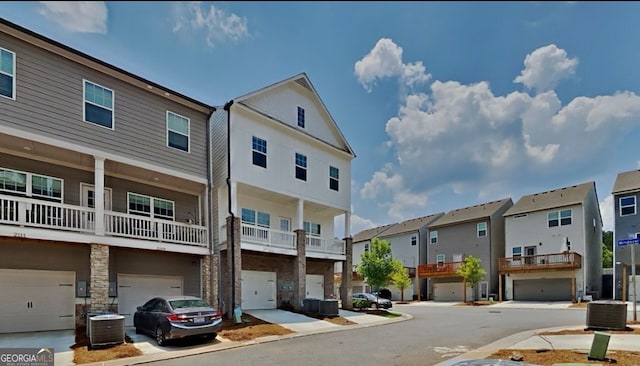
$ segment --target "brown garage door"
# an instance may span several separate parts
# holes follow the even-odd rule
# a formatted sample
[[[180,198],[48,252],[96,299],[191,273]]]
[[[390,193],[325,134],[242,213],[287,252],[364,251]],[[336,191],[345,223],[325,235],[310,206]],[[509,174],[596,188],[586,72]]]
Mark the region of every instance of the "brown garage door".
[[[571,288],[571,278],[557,278],[555,279],[541,279],[519,280],[514,280],[513,286],[514,290],[514,300],[529,301],[572,301]]]

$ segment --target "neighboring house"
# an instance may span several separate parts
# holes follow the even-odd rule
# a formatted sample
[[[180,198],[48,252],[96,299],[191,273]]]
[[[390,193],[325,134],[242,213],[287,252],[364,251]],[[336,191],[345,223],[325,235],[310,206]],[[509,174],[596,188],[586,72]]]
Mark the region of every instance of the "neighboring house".
[[[72,329],[83,322],[89,311],[116,311],[126,316],[125,325],[131,325],[133,311],[152,296],[170,294],[209,296],[210,241],[207,226],[207,121],[214,108],[104,62],[0,18],[0,295],[0,306],[3,312],[1,332],[16,332]]]
[[[243,309],[266,309],[289,305],[299,310],[304,298],[329,298],[333,292],[334,262],[348,262],[345,267],[351,268],[350,224],[351,184],[351,162],[355,155],[306,75],[302,73],[230,101],[213,115],[212,164],[220,164],[221,168],[215,170],[213,180],[213,229],[221,264],[220,284],[225,311],[230,312],[239,307]],[[335,237],[334,220],[343,216],[345,240]]]
[[[633,248],[635,256],[635,264],[637,267],[640,263],[640,244],[631,244],[622,246],[618,245],[618,241],[633,238],[640,238],[640,215],[638,215],[638,201],[640,198],[640,170],[633,170],[617,174],[612,193],[614,197],[614,254],[613,258],[614,268],[614,273],[613,277],[614,285],[614,293],[615,299],[629,301],[633,301],[633,288],[630,286],[632,282],[631,273],[632,258],[631,253]],[[640,272],[636,268],[636,300],[640,299]]]
[[[554,301],[569,300],[575,301],[583,295],[592,295],[595,300],[599,296],[602,278],[602,222],[596,190],[595,181],[585,183],[524,196],[505,213],[505,258],[501,258],[499,268],[504,284],[504,298],[510,300]]]
[[[497,297],[498,285],[498,259],[504,255],[505,238],[504,233],[504,219],[502,215],[514,204],[510,198],[499,200],[450,211],[428,226],[429,236],[427,255],[427,263],[419,266],[418,273],[419,278],[427,278],[427,296],[429,300],[440,301],[463,301],[466,292],[466,301],[477,300],[485,300],[492,296]],[[480,259],[482,268],[487,272],[475,288],[469,288],[456,271],[467,256],[473,256]]]

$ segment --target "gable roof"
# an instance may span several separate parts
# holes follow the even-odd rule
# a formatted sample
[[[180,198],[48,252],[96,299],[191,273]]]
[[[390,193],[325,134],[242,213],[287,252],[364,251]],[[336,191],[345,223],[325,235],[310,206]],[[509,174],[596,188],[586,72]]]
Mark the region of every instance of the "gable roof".
[[[478,220],[489,217],[508,204],[512,203],[511,198],[505,198],[503,199],[489,202],[463,208],[451,210],[434,222],[433,224],[429,225],[430,228],[462,223]]]
[[[234,98],[234,102],[240,103],[253,97],[290,83],[296,83],[309,90],[310,90],[320,103],[322,109],[326,114],[332,124],[332,126],[338,134],[342,143],[343,143],[347,150],[346,152],[354,157],[356,156],[352,148],[349,144],[335,121],[306,74],[303,72],[284,80],[280,81],[236,98]]]
[[[589,182],[538,193],[522,196],[520,200],[504,213],[504,217],[518,214],[539,211],[555,208],[564,207],[574,205],[582,204],[590,191],[595,189],[595,181]]]
[[[409,219],[393,225],[391,227],[380,234],[381,237],[388,237],[399,234],[418,231],[421,228],[426,225],[428,225],[444,214],[444,212],[439,213],[417,218]]]
[[[640,191],[640,170],[634,170],[630,171],[624,172],[618,174],[613,187],[612,194],[616,195],[619,194],[630,193]]]
[[[395,224],[389,224],[387,225],[381,226],[364,230],[360,232],[353,236],[353,243],[356,243],[365,241],[369,241],[378,236],[383,232],[393,226]]]

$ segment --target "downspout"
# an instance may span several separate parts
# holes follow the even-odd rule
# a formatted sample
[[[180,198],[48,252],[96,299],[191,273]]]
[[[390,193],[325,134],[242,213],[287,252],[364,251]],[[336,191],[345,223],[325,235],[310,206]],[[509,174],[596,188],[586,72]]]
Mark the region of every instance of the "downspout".
[[[226,181],[228,189],[228,212],[231,217],[231,223],[230,236],[227,241],[227,248],[231,250],[231,305],[231,312],[235,311],[235,282],[236,284],[235,273],[235,216],[232,211],[231,172],[231,158],[230,153],[231,151],[230,146],[231,140],[230,135],[231,113],[230,109],[234,102],[235,101],[231,100],[225,104],[223,108],[227,113],[227,176]]]
[[[212,204],[212,199],[211,194],[213,178],[213,171],[211,165],[211,118],[216,109],[215,107],[212,107],[207,117],[206,124],[206,139],[207,149],[206,147],[207,156],[206,160],[207,164],[207,187],[206,196],[207,208],[204,213],[208,213],[207,218],[207,224],[209,245],[210,261],[215,253],[212,219],[214,214],[211,212]],[[211,263],[210,262],[209,281],[210,285],[213,281]],[[210,296],[214,296],[213,295],[210,291]],[[207,299],[207,301],[211,301],[211,299]]]

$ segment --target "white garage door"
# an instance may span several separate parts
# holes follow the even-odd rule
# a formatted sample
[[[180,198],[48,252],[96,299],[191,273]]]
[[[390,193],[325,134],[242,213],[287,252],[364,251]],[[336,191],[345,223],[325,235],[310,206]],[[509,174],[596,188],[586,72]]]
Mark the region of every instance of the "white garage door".
[[[324,275],[314,275],[306,274],[306,298],[324,299]]]
[[[243,270],[241,273],[241,307],[243,310],[262,309],[276,309],[277,305],[276,298],[276,272],[255,271]]]
[[[53,330],[75,329],[75,272],[67,271],[25,270],[5,269],[0,269],[0,333],[6,333]]]
[[[178,296],[183,295],[183,280],[181,276],[162,276],[146,275],[118,274],[118,312],[125,317],[125,326],[133,326],[133,316],[137,307],[142,305],[152,298],[160,296]]]
[[[438,283],[434,284],[434,301],[464,301],[463,286],[463,282],[455,282],[453,283]],[[473,290],[466,286],[467,296],[467,301],[473,301]]]

